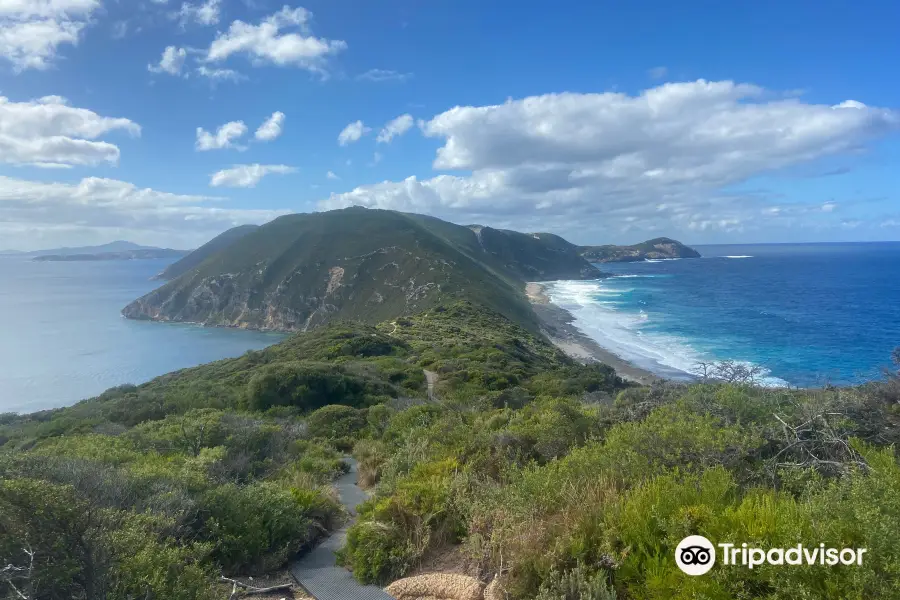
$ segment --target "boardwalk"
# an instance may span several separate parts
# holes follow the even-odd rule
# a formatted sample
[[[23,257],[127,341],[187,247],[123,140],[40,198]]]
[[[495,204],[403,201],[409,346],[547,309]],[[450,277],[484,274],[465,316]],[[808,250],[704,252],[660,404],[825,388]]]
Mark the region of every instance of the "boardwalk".
[[[335,553],[343,544],[351,521],[291,566],[291,572],[300,584],[317,600],[394,600],[379,587],[361,585],[353,577],[350,572],[335,564]],[[357,467],[355,460],[347,459],[351,467],[350,472],[340,477],[334,484],[342,503],[351,515],[353,520],[356,516],[356,507],[367,498],[366,493],[356,485]]]

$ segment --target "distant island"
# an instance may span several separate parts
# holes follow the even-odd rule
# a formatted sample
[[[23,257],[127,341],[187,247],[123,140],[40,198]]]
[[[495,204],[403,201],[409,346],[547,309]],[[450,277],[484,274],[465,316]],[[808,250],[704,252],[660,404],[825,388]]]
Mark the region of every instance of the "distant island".
[[[182,257],[189,253],[187,251],[159,248],[147,248],[142,249],[114,252],[108,252],[77,254],[43,254],[32,258],[33,261],[44,262],[89,261],[108,261],[174,258]]]
[[[593,263],[619,262],[635,262],[647,260],[682,258],[697,258],[701,257],[699,252],[675,240],[664,237],[660,237],[637,244],[624,246],[616,245],[579,246],[579,255]]]

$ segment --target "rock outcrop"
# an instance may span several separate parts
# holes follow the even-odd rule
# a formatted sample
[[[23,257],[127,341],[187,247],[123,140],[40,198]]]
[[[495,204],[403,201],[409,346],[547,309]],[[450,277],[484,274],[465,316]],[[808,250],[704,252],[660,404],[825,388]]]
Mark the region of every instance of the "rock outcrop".
[[[578,248],[578,253],[587,260],[594,263],[617,262],[634,262],[647,260],[681,258],[697,258],[701,256],[699,252],[675,240],[668,238],[657,238],[637,244],[628,246],[609,245],[593,246],[582,246]]]
[[[406,578],[394,582],[385,588],[385,592],[397,600],[483,600],[484,587],[477,579],[468,576],[455,574],[433,573]]]

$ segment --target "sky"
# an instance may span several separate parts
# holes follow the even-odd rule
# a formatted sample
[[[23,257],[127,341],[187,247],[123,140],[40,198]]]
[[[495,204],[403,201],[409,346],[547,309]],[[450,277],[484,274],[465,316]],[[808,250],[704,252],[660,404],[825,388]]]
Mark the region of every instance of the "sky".
[[[629,243],[663,235],[693,244],[900,240],[900,81],[898,77],[900,4],[892,2],[703,2],[472,0],[180,0],[0,0],[0,249],[22,250],[103,243],[119,239],[175,248],[193,248],[232,225],[265,222],[282,214],[358,206],[426,213],[459,223],[558,233],[580,244]]]

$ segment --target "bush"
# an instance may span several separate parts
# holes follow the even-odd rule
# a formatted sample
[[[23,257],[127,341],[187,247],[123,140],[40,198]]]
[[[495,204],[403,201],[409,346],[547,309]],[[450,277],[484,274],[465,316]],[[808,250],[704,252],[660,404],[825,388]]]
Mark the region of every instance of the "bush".
[[[341,510],[334,502],[315,490],[286,489],[273,483],[260,483],[247,486],[225,485],[209,490],[201,499],[201,506],[205,519],[203,530],[204,538],[214,545],[212,555],[226,572],[238,574],[263,572],[281,567],[288,558],[313,541],[330,526]]]
[[[380,384],[366,382],[363,378],[347,374],[338,366],[322,363],[309,363],[291,362],[264,366],[250,379],[247,386],[246,403],[247,407],[253,410],[266,410],[276,406],[294,406],[308,412],[330,404],[343,404],[353,406],[365,406],[375,402],[379,394],[387,394],[391,392],[390,388]]]
[[[592,573],[580,564],[573,569],[562,571],[554,569],[542,584],[534,600],[616,600],[616,592],[608,585],[606,573],[601,572]]]
[[[316,410],[308,416],[306,420],[308,432],[312,437],[334,440],[353,437],[367,426],[365,411],[342,405],[329,405]]]

